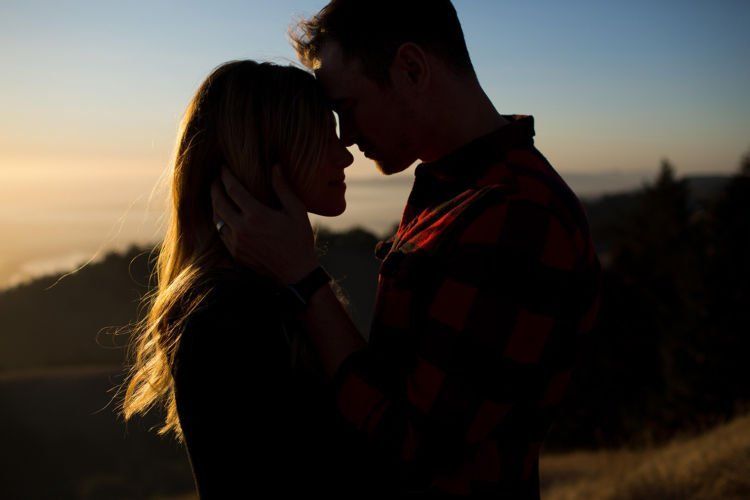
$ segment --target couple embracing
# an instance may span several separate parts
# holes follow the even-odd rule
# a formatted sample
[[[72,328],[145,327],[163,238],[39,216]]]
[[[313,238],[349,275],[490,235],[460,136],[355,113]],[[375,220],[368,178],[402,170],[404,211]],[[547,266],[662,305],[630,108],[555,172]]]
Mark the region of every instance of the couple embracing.
[[[301,62],[311,71],[245,60],[223,64],[207,77],[192,99],[181,124],[173,167],[169,226],[158,256],[156,291],[149,298],[149,310],[134,339],[134,358],[122,408],[127,418],[158,404],[166,407],[165,433],[172,433],[185,443],[199,494],[204,498],[244,498],[255,494],[365,497],[490,495],[499,498],[539,498],[539,450],[568,385],[580,337],[591,328],[598,302],[599,265],[580,202],[535,146],[533,117],[499,114],[477,81],[455,10],[449,0],[333,0],[315,16],[302,22],[292,39]],[[345,169],[354,161],[346,148],[355,144],[388,176],[420,161],[398,231],[373,249],[381,262],[373,321],[367,342],[354,326],[317,257],[308,213],[335,217],[346,209]]]

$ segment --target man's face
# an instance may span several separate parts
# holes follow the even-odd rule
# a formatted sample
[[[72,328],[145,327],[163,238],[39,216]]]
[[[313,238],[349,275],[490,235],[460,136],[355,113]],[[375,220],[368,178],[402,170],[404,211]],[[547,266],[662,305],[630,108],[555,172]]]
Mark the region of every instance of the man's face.
[[[346,147],[356,144],[366,157],[374,161],[381,172],[387,175],[399,172],[405,169],[418,159],[418,150],[416,138],[416,128],[413,121],[409,100],[396,87],[382,88],[374,81],[364,75],[360,61],[355,58],[345,58],[338,43],[334,41],[329,41],[323,44],[320,54],[320,65],[315,73],[339,118],[340,136]]]

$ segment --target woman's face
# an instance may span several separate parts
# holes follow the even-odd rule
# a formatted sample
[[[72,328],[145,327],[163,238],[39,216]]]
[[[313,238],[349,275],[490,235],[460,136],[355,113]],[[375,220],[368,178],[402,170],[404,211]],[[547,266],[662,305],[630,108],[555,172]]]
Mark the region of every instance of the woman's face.
[[[332,111],[329,115],[326,145],[320,165],[315,170],[310,186],[306,189],[300,190],[299,197],[309,212],[324,216],[337,216],[344,212],[346,206],[345,193],[346,189],[344,169],[352,164],[353,158],[338,137],[336,133],[334,116]]]

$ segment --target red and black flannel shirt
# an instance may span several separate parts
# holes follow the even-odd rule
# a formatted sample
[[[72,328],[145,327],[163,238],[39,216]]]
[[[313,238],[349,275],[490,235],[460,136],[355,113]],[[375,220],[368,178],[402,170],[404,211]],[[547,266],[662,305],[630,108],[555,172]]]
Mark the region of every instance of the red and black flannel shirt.
[[[346,358],[335,377],[337,404],[341,415],[364,435],[396,473],[398,487],[405,492],[468,494],[492,493],[505,498],[539,498],[538,456],[543,440],[568,385],[576,355],[578,337],[591,328],[597,310],[600,268],[581,203],[533,144],[533,116],[504,116],[510,123],[435,162],[420,164],[415,171],[415,181],[396,236],[379,244],[376,253],[382,260],[374,317],[368,346]]]

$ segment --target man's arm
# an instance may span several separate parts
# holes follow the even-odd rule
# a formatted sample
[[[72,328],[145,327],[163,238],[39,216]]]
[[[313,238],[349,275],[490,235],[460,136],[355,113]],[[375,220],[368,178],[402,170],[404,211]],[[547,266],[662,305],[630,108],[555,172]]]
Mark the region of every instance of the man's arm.
[[[307,308],[302,316],[306,331],[312,340],[322,362],[327,375],[332,378],[344,360],[354,352],[366,346],[365,342],[342,305],[329,285],[324,285],[312,296]]]

